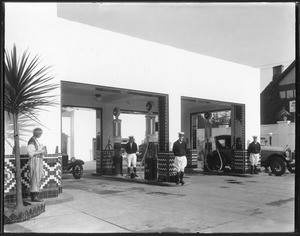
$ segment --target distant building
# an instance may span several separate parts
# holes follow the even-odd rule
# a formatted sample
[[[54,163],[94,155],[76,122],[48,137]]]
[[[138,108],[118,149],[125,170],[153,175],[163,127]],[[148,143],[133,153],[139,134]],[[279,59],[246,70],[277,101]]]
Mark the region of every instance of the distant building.
[[[273,79],[269,84],[261,93],[261,124],[277,124],[277,115],[282,110],[283,106],[292,115],[287,118],[294,123],[294,113],[295,115],[294,108],[296,95],[295,76],[295,60],[287,69],[282,72],[283,66],[281,65],[273,67]]]

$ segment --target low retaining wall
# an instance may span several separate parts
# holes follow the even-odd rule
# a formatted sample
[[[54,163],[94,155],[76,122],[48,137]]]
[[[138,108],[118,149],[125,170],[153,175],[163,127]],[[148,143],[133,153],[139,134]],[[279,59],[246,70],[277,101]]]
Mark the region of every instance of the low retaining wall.
[[[56,197],[62,192],[61,181],[62,172],[61,163],[62,159],[60,154],[49,154],[43,158],[43,172],[42,185],[39,196],[40,199],[47,198]],[[16,202],[16,193],[15,163],[15,159],[14,155],[6,155],[4,165],[4,201],[8,203],[12,203]],[[28,155],[21,155],[20,159],[21,163],[21,173],[22,193],[23,197],[28,196],[30,191],[30,176],[28,162]]]
[[[187,168],[197,168],[198,166],[198,154],[197,149],[191,149],[193,150],[188,149],[187,152]]]
[[[251,165],[249,155],[247,154],[247,150],[234,150],[234,165],[235,173],[239,173],[244,174],[250,173]],[[258,168],[262,167],[261,166],[261,161],[259,157]]]
[[[158,154],[157,163],[158,181],[165,182],[175,182],[175,178],[177,174],[177,172],[176,168],[174,164],[175,158],[173,153],[171,152],[159,152]]]

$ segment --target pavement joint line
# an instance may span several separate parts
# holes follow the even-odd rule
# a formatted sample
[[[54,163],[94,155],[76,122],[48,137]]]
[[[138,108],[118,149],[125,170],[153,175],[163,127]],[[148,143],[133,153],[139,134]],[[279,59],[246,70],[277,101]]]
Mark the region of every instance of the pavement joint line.
[[[7,224],[6,228],[11,228],[12,225],[13,227],[13,229],[12,230],[8,229],[5,230],[5,226],[4,225],[4,229],[3,233],[18,233],[16,232],[30,233],[35,232],[30,229],[21,225],[18,224],[20,223],[15,223],[13,224]],[[22,232],[21,230],[22,228]]]
[[[212,228],[217,227],[219,226],[228,224],[236,221],[246,219],[252,217],[250,216],[246,216],[244,217],[243,217],[232,220],[221,223],[211,226],[207,226],[200,229],[201,230],[209,229]]]
[[[134,232],[134,230],[128,229],[122,226],[120,226],[116,224],[100,218],[96,216],[89,214],[81,210],[79,210],[70,206],[66,206],[68,207],[78,211],[82,213],[92,217],[100,220],[115,226],[121,228],[130,232]]]

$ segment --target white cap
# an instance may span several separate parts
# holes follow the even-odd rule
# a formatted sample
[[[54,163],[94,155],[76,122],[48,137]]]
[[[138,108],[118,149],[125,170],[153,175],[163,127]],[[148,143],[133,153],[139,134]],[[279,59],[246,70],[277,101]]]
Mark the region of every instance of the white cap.
[[[179,135],[185,135],[185,133],[181,131],[182,132],[178,132]]]

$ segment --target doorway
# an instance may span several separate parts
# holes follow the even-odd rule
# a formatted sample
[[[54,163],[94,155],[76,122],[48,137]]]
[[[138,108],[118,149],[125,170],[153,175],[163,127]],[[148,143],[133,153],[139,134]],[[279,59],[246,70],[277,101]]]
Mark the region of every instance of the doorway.
[[[62,126],[61,145],[61,149],[63,154],[67,154],[69,157],[73,157],[81,159],[84,161],[92,161],[96,159],[96,151],[101,149],[102,144],[101,131],[101,109],[90,108],[82,107],[66,106],[62,106]]]
[[[138,123],[143,124],[142,129],[136,128],[136,124],[129,124],[129,131],[130,135],[135,135],[136,130],[139,133],[136,140],[139,142],[145,137],[145,116],[147,112],[146,105],[148,101],[154,101],[152,112],[157,114],[157,120],[156,127],[159,143],[159,151],[168,151],[169,146],[168,107],[168,95],[164,94],[111,87],[67,81],[61,81],[61,98],[62,110],[66,107],[90,109],[96,111],[96,122],[94,118],[86,118],[79,126],[92,126],[92,129],[96,129],[96,136],[93,136],[93,143],[96,148],[89,148],[96,151],[96,161],[101,157],[101,151],[112,141],[113,129],[113,109],[117,107],[121,110],[120,120],[123,114],[128,113],[140,114]],[[95,159],[90,150],[86,151],[85,157],[82,157],[74,151],[73,153],[71,146],[74,145],[71,138],[65,137],[62,136],[62,146],[65,152],[69,153],[77,158],[85,158],[88,160]],[[62,114],[63,119],[62,126],[66,126],[63,123],[67,123],[68,127],[72,126],[71,118],[72,116],[63,111]],[[67,130],[63,129],[68,136],[72,135],[71,129]],[[122,136],[128,138],[126,131],[122,131]],[[83,134],[77,132],[74,136]],[[122,130],[124,125],[122,121]],[[68,116],[70,118],[64,118]]]

